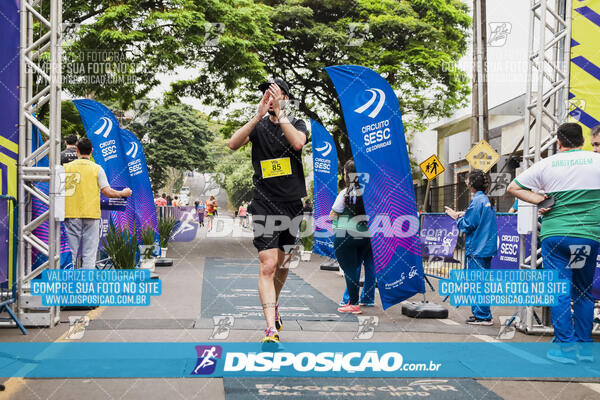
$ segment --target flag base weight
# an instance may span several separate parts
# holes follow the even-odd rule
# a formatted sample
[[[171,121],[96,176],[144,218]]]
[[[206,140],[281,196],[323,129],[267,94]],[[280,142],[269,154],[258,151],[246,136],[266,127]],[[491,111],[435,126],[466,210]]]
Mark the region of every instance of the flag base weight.
[[[173,264],[173,260],[169,258],[157,258],[156,261],[155,266],[158,267],[171,267]]]
[[[438,304],[434,303],[430,303],[425,301],[426,302],[406,302],[402,304],[402,314],[412,318],[426,318],[443,319],[448,318],[448,310],[442,306]]]
[[[98,308],[98,306],[80,306],[75,305],[71,306],[61,306],[61,310],[64,311],[89,311]]]
[[[333,261],[333,262],[321,264],[320,266],[320,270],[329,271],[339,271],[340,269],[338,263],[335,261]]]

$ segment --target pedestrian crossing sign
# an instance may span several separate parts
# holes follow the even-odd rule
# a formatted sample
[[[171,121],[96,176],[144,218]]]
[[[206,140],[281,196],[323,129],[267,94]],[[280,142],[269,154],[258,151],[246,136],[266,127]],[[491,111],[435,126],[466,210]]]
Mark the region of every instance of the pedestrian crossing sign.
[[[420,168],[427,178],[428,180],[432,180],[445,171],[444,167],[436,155],[434,154],[428,158],[420,164]]]
[[[500,158],[498,154],[491,146],[487,141],[481,140],[468,152],[465,158],[473,169],[477,169],[481,170],[486,173],[497,163]]]

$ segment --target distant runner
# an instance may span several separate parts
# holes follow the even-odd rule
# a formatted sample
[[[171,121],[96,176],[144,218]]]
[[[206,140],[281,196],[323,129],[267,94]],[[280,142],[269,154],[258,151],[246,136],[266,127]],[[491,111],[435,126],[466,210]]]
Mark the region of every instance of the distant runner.
[[[211,230],[213,226],[213,222],[217,205],[217,204],[216,200],[214,196],[210,196],[209,200],[206,201],[206,206],[207,226],[207,230],[210,231]]]
[[[258,289],[267,326],[262,342],[279,342],[278,332],[282,329],[282,322],[278,310],[279,295],[287,277],[288,271],[286,263],[290,261],[284,249],[289,253],[296,242],[295,234],[300,226],[292,227],[289,222],[302,214],[303,205],[301,199],[307,195],[305,185],[302,161],[302,148],[306,142],[306,124],[301,120],[287,117],[285,110],[285,101],[290,99],[289,86],[284,80],[277,78],[270,82],[261,84],[259,88],[263,93],[256,115],[247,123],[235,132],[228,145],[231,149],[236,150],[252,141],[252,162],[254,171],[253,180],[254,185],[253,199],[248,210],[253,216],[254,244],[259,253],[260,268],[258,280]],[[274,226],[264,222],[275,217],[281,222],[281,217],[287,217],[287,223],[277,226],[269,232],[265,231],[265,227]]]
[[[238,216],[240,219],[240,225],[243,227],[247,227],[247,208],[248,206],[246,202],[245,202],[241,204],[238,210]]]
[[[204,220],[205,206],[204,202],[196,201],[195,202],[195,206],[196,214],[199,224],[200,228],[204,226]]]

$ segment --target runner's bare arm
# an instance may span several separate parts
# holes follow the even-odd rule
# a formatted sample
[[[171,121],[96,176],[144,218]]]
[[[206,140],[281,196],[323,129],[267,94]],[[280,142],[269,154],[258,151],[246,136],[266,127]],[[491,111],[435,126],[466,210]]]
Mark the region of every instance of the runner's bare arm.
[[[529,203],[537,205],[547,197],[545,195],[533,192],[533,191],[523,188],[513,181],[508,185],[507,192],[516,197],[520,199]]]
[[[249,142],[249,136],[262,117],[267,113],[269,106],[270,95],[268,91],[266,91],[258,106],[257,114],[248,122],[234,133],[230,139],[229,144],[229,148],[232,150],[236,150],[245,145]]]
[[[302,132],[296,129],[288,119],[287,116],[283,116],[283,117],[279,119],[280,125],[284,134],[286,138],[293,148],[295,150],[301,150],[306,142],[306,135]]]

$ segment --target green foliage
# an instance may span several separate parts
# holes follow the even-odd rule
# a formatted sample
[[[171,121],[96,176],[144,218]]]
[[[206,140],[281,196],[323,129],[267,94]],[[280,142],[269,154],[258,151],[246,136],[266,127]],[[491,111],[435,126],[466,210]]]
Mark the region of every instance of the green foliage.
[[[113,262],[115,269],[134,269],[138,261],[138,243],[134,236],[130,234],[127,229],[122,230],[114,225],[111,219],[108,231],[104,239],[104,250]]]
[[[189,106],[180,104],[171,106],[159,106],[152,110],[147,121],[144,125],[133,123],[130,127],[143,144],[151,181],[154,190],[161,188],[166,182],[169,176],[169,168],[181,171],[197,169],[202,170],[210,167],[210,159],[206,145],[213,139],[213,134],[209,129],[203,117]]]
[[[159,219],[158,224],[158,231],[160,239],[160,245],[162,248],[166,248],[171,237],[172,232],[176,223],[175,219],[171,217],[164,217]]]
[[[153,245],[155,240],[153,228],[151,226],[147,226],[146,228],[142,230],[141,234],[142,244],[145,245]]]
[[[301,241],[304,249],[306,251],[312,251],[314,243],[314,233],[310,234],[312,235],[301,237]],[[306,220],[302,220],[301,224],[301,228],[300,232],[304,232],[306,229],[307,222]]]
[[[374,69],[390,83],[398,95],[407,132],[422,130],[429,119],[450,115],[453,109],[463,105],[470,90],[465,73],[457,68],[457,62],[466,52],[470,21],[468,6],[458,0],[272,0],[260,2],[268,5],[266,10],[274,36],[282,38],[273,46],[252,46],[239,48],[234,62],[217,63],[212,61],[200,66],[198,77],[172,85],[174,94],[194,96],[219,107],[242,101],[256,103],[258,99],[257,87],[264,76],[282,76],[291,83],[293,95],[298,98],[300,111],[305,115],[323,123],[334,136],[340,161],[344,163],[351,155],[343,118],[334,88],[323,68],[331,65],[348,64],[362,65]],[[224,126],[222,132],[227,137],[256,110],[252,107]],[[248,73],[238,65],[238,56],[244,61],[253,56],[262,63],[261,73]],[[358,24],[369,24],[361,46],[348,46],[358,33],[364,33],[363,26]],[[227,76],[227,85],[220,84],[221,75]]]
[[[225,90],[234,90],[242,76],[257,81],[263,73],[262,63],[257,56],[257,51],[274,45],[276,36],[272,31],[268,16],[268,6],[249,0],[154,0],[150,1],[130,0],[71,0],[64,2],[63,18],[65,39],[63,75],[65,79],[64,88],[75,96],[86,96],[92,94],[100,101],[117,98],[121,109],[126,109],[137,99],[141,99],[160,83],[157,74],[172,72],[177,66],[196,67],[201,63],[209,75],[204,85],[215,85],[215,93]],[[208,41],[216,35],[211,23],[222,23],[224,27],[223,34],[215,46]],[[235,63],[235,68],[223,69],[223,65]]]
[[[215,158],[215,179],[219,186],[227,192],[229,203],[236,209],[245,201],[250,201],[252,197],[253,182],[252,181],[253,170],[251,160],[250,148],[247,146],[233,153],[227,148],[226,141],[219,139],[213,143]]]
[[[123,110],[159,84],[158,73],[172,73],[178,67],[194,68],[194,76],[173,83],[166,100],[176,104],[181,96],[193,96],[222,110],[233,103],[256,103],[258,99],[257,85],[268,76],[282,76],[291,83],[292,93],[298,98],[301,113],[323,123],[334,136],[340,162],[345,162],[351,155],[343,118],[334,88],[323,68],[331,65],[348,64],[362,65],[376,70],[392,85],[398,95],[407,133],[422,130],[430,119],[446,116],[465,103],[469,88],[465,73],[457,68],[457,62],[466,52],[470,21],[468,6],[459,0],[176,0],[170,1],[108,0],[72,0],[64,3],[63,23],[68,26],[64,65],[65,89],[75,96],[93,96],[100,101],[117,101]],[[233,116],[227,115],[228,122],[220,129],[226,138],[256,110],[252,108]],[[166,114],[162,114],[160,126],[169,146],[179,132],[173,132]],[[157,162],[151,173],[156,188],[164,175],[164,167]],[[210,23],[223,24],[223,31],[215,36]],[[182,159],[188,158],[186,152],[180,152],[181,147],[174,146]],[[356,46],[348,45],[357,38],[365,42]],[[80,28],[72,28],[72,23],[83,23]],[[167,164],[176,160],[168,156]],[[194,156],[197,163],[204,159]],[[98,72],[98,57],[102,61]]]
[[[173,185],[172,193],[179,193],[182,187],[183,187],[184,179],[185,178],[184,175],[183,171],[179,171],[179,174]]]
[[[66,100],[61,102],[61,134],[63,138],[71,134],[75,134],[80,137],[85,136],[85,131],[79,113],[74,104],[71,100]]]

